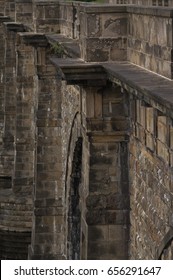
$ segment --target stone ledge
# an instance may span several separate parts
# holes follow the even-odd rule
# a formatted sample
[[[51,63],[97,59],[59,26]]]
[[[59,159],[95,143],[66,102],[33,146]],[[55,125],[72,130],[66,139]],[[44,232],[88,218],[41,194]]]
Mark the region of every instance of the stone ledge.
[[[50,58],[51,61],[59,71],[59,74],[62,79],[67,81],[67,84],[75,84],[89,86],[96,86],[100,85],[102,86],[106,84],[107,78],[106,73],[101,65],[96,63],[86,63],[81,59],[69,59]]]
[[[16,3],[23,3],[21,4],[28,3],[32,3],[34,1],[32,0],[15,0]]]
[[[147,101],[150,105],[152,99],[157,102],[163,106],[163,103],[167,110],[167,115],[169,115],[172,119],[173,117],[173,81],[167,79],[154,73],[148,71],[138,66],[132,64],[128,62],[121,62],[117,63],[116,62],[112,63],[101,63],[107,73],[109,79],[113,82],[118,84],[124,88],[130,90],[134,94],[139,96],[141,93],[141,98],[144,98],[146,103]],[[154,104],[151,105],[154,106]]]
[[[136,14],[146,15],[150,16],[163,17],[173,18],[173,8],[171,7],[164,7],[146,6],[141,6],[127,5],[126,11],[129,13]]]
[[[0,16],[0,23],[6,22],[10,22],[11,20],[11,18],[7,16]]]
[[[47,39],[44,33],[40,33],[24,32],[25,33],[19,32],[18,35],[18,40],[23,43],[27,45],[32,45],[36,47],[45,47],[49,44],[48,43]]]
[[[84,12],[88,14],[89,13],[107,13],[126,13],[127,11],[127,4],[121,5],[101,4],[102,5],[88,3],[88,4],[85,3],[80,5],[80,11]]]
[[[50,6],[51,4],[55,4],[59,5],[60,3],[60,1],[54,0],[48,0],[50,1],[46,0],[35,0],[34,3],[35,4],[38,6],[39,5]],[[22,1],[23,2],[22,0],[18,0],[18,1]]]
[[[7,31],[18,32],[24,32],[25,30],[25,28],[23,24],[14,22],[5,22],[3,23]]]

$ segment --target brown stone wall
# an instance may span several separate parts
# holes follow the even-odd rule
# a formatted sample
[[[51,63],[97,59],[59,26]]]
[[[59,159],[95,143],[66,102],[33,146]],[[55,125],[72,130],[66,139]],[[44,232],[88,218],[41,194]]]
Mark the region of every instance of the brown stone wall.
[[[170,227],[170,217],[171,219],[173,193],[172,184],[172,145],[170,144],[172,141],[172,120],[164,114],[164,112],[157,109],[156,108],[162,109],[156,103],[154,107],[137,99],[132,101],[133,115],[132,123],[133,129],[133,134],[130,139],[130,144],[129,148],[130,156],[130,190],[131,212],[131,228],[130,253],[132,259],[153,259],[157,258],[157,251],[161,244]],[[167,252],[171,260],[172,257],[170,248]],[[164,254],[166,255],[166,250]]]
[[[81,55],[84,60],[89,61],[104,61],[127,60],[127,19],[126,8],[122,6],[107,7],[94,5],[89,6],[85,5],[81,5],[80,20],[80,33],[81,51]]]
[[[5,0],[4,3],[5,1],[4,6],[4,15],[8,16],[14,20],[15,18],[15,2],[17,1],[13,0]]]
[[[128,43],[128,47],[127,51],[128,55],[128,60],[133,63],[164,76],[171,79],[172,77],[172,19],[171,10],[162,10],[162,8],[158,8],[156,9],[152,8],[148,9],[143,7],[128,7],[127,9],[129,13],[129,24]]]
[[[15,21],[18,22],[22,23],[26,26],[28,31],[34,30],[33,29],[33,1],[31,0],[15,0]]]
[[[59,33],[59,28],[60,30],[59,23],[59,2],[55,0],[52,0],[47,2],[45,1],[36,0],[34,1],[33,2],[33,13],[34,29],[36,32],[51,33],[56,32],[54,33]]]
[[[60,30],[61,34],[65,35],[65,36],[73,38],[74,20],[74,12],[73,3],[71,2],[61,2],[60,5]]]
[[[5,14],[4,15],[5,4],[4,0],[1,0],[0,3],[0,16],[4,16]]]
[[[169,105],[155,99],[148,91],[140,90],[141,84],[134,90],[138,74],[133,75],[133,67],[124,72],[129,75],[123,81],[123,72],[121,68],[114,80],[113,63],[98,65],[83,63],[82,59],[91,62],[129,61],[166,77],[172,78],[172,9],[155,8],[125,7],[125,1],[116,1],[116,5],[111,6],[79,3],[50,1],[3,1],[0,10],[1,20],[0,33],[2,39],[0,43],[0,168],[0,216],[1,220],[0,231],[0,255],[2,259],[27,258],[29,245],[29,259],[128,259],[130,254],[130,259],[172,259],[171,229],[172,225],[172,200],[173,132],[171,99]],[[61,72],[58,65],[63,63],[50,45],[58,43],[61,37],[61,59],[66,57],[66,81],[60,82]],[[70,60],[68,56],[77,55],[80,47],[82,60]],[[16,22],[9,23],[9,18],[3,17],[4,13],[13,18]],[[36,32],[56,33],[51,37]],[[158,0],[158,5],[166,4]],[[21,240],[16,242],[16,235]],[[125,67],[130,64],[124,62]]]
[[[171,6],[173,5],[172,0],[109,0],[109,3],[116,4],[132,4],[136,5],[153,6]]]
[[[29,189],[26,180],[30,181],[30,177],[26,179],[27,175],[23,176],[26,170],[28,170],[25,159],[19,155],[21,153],[29,148],[24,144],[20,145],[18,137],[22,129],[21,112],[17,96],[16,61],[16,31],[21,31],[23,27],[19,24],[5,22],[3,27],[2,41],[3,59],[1,77],[1,92],[3,98],[1,103],[3,111],[3,122],[1,154],[1,171],[0,190],[1,194],[0,211],[1,223],[0,227],[1,239],[1,246],[0,250],[2,259],[27,259],[28,251],[28,245],[31,239],[32,213],[32,201],[31,197],[32,191],[32,185]],[[17,232],[19,232],[20,240],[16,240]]]
[[[3,22],[5,21],[9,21],[9,18],[5,17],[1,17],[1,23],[0,28],[1,38],[0,47],[1,45],[0,51],[1,49],[0,66],[0,73],[1,77],[0,82],[0,98],[1,102],[0,109],[0,121],[1,125],[0,130],[0,137],[1,155],[1,174],[5,173],[4,172],[4,163],[3,165],[4,159],[4,143],[3,136],[4,138],[5,120],[5,94],[4,89],[5,75],[5,63],[6,65],[5,56],[5,40],[4,27]]]

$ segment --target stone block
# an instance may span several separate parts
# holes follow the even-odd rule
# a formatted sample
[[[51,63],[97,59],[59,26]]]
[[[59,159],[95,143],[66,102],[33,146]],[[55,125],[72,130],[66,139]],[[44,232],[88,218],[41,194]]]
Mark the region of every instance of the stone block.
[[[157,121],[158,119],[157,124],[157,136],[159,140],[163,143],[167,144],[168,142],[168,134],[167,119],[165,116],[158,116]]]
[[[163,158],[166,164],[169,164],[169,158],[168,149],[166,145],[158,140],[157,141],[157,153],[159,157]]]
[[[89,259],[94,259],[92,258],[99,259],[113,259],[122,257],[125,259],[127,259],[127,243],[122,242],[118,241],[119,242],[113,242],[109,241],[111,242],[98,242],[100,243],[94,242],[90,242],[88,246],[88,255]]]
[[[101,241],[106,240],[104,241],[108,240],[108,235],[109,229],[108,225],[101,225],[99,226],[89,226],[88,229],[88,236],[89,240],[103,240]]]

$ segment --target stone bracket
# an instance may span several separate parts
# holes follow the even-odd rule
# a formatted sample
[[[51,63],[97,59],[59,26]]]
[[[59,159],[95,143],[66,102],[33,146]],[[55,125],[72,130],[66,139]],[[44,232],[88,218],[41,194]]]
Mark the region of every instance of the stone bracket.
[[[14,22],[5,22],[3,23],[7,31],[16,32],[24,32],[25,30],[25,28],[23,24]]]
[[[35,47],[46,47],[48,44],[47,38],[46,38],[45,34],[41,33],[23,32],[25,33],[22,32],[18,33],[18,40],[22,43],[26,44],[27,45],[31,45]]]
[[[11,18],[8,16],[0,16],[0,23],[9,22],[11,21]]]
[[[61,78],[62,79],[67,81],[67,84],[73,85],[76,84],[83,86],[91,86],[95,87],[102,86],[106,85],[107,79],[107,75],[102,65],[101,64],[93,63],[86,63],[81,59],[74,59],[66,58],[68,59],[50,58],[51,61],[58,70],[58,72]]]

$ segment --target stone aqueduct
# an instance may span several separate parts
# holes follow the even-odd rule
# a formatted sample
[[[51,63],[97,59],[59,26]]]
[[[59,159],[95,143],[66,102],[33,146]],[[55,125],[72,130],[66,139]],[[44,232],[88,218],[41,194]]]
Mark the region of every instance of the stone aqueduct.
[[[173,0],[126,1],[118,0],[108,4],[72,2],[53,0],[0,0],[0,146],[0,259],[173,259],[173,79]]]

